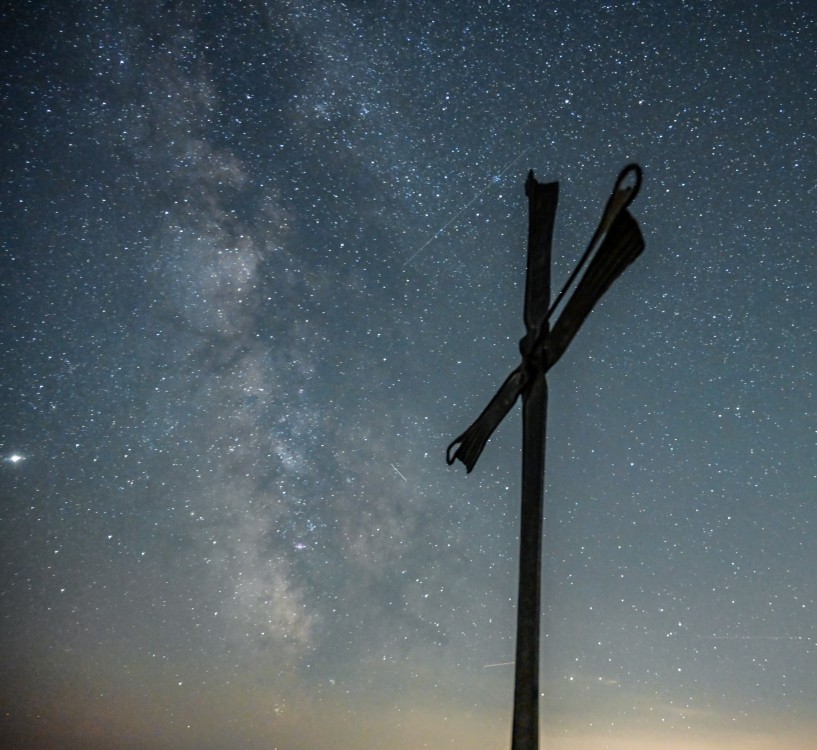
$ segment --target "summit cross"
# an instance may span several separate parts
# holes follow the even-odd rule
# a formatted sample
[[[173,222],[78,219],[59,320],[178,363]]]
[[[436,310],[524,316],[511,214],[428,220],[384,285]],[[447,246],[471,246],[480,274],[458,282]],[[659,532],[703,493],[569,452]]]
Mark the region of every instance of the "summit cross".
[[[529,204],[529,225],[524,317],[526,332],[519,345],[522,361],[510,374],[475,422],[447,447],[446,457],[449,466],[459,459],[470,474],[490,436],[521,394],[523,422],[520,553],[512,742],[512,750],[539,750],[539,630],[541,606],[541,571],[547,394],[546,373],[560,358],[595,305],[614,281],[643,252],[644,243],[640,228],[627,208],[641,187],[642,173],[638,165],[630,164],[620,172],[599,224],[587,248],[554,302],[550,304],[550,271],[552,240],[558,197],[558,182],[539,183],[531,170],[524,185]],[[588,260],[589,264],[551,328],[550,320]]]

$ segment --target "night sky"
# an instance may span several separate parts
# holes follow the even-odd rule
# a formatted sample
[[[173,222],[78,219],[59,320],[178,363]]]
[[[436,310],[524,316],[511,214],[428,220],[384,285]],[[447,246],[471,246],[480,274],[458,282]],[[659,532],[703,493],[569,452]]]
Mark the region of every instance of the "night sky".
[[[0,746],[22,750],[329,750],[502,749],[510,745],[519,521],[521,419],[518,405],[494,434],[473,473],[445,464],[445,446],[474,420],[519,359],[527,234],[526,173],[561,182],[552,272],[556,292],[590,239],[619,170],[634,160],[645,178],[632,208],[647,249],[611,288],[550,375],[542,612],[541,738],[547,750],[810,750],[817,735],[817,139],[817,9],[813,2],[318,2],[19,2],[2,16],[0,243]]]

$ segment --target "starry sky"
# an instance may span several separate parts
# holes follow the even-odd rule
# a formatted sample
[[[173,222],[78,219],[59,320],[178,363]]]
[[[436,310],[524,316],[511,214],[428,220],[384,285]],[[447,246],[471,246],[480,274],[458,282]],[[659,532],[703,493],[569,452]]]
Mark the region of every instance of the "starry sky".
[[[473,473],[445,465],[445,446],[475,418],[519,359],[527,230],[526,173],[561,183],[552,268],[556,292],[587,244],[621,167],[638,161],[645,180],[632,208],[647,248],[608,292],[550,375],[541,660],[541,740],[546,749],[808,750],[817,735],[817,333],[817,92],[817,10],[812,2],[385,2],[299,0],[39,3],[21,1],[2,10],[0,242],[0,746],[26,749],[354,750],[510,747],[519,519],[521,421],[518,406],[494,434]]]

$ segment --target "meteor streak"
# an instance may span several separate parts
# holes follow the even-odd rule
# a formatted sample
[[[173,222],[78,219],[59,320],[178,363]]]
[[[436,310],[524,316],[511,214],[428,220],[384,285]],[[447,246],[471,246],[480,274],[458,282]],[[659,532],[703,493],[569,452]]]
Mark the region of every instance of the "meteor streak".
[[[401,473],[393,463],[390,464],[394,470],[404,481],[408,481],[406,477]]]
[[[726,640],[806,640],[806,636],[778,635],[708,635],[697,636],[703,639]]]
[[[418,249],[404,262],[403,267],[405,267],[442,233],[465,211],[476,201],[494,184],[496,184],[503,175],[526,154],[532,149],[528,148],[515,157],[500,173],[492,177],[490,181],[472,198],[463,206],[440,228]]]

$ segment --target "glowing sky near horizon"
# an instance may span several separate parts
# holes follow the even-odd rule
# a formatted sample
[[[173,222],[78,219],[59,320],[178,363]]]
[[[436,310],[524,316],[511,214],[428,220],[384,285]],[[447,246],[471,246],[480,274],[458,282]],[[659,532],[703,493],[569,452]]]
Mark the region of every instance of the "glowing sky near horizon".
[[[398,2],[19,3],[2,14],[2,140],[0,374],[0,746],[68,750],[270,750],[490,749],[509,747],[514,648],[521,419],[517,409],[501,424],[472,474],[445,465],[445,446],[474,419],[518,360],[527,226],[525,173],[562,184],[554,246],[553,287],[559,287],[591,236],[619,169],[632,160],[642,165],[645,181],[633,206],[647,249],[607,294],[549,377],[541,717],[542,750],[808,750],[814,747],[817,686],[817,136],[817,13],[812,3]]]

